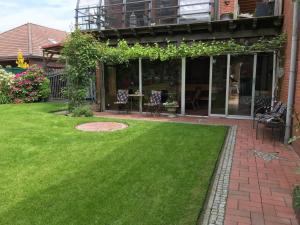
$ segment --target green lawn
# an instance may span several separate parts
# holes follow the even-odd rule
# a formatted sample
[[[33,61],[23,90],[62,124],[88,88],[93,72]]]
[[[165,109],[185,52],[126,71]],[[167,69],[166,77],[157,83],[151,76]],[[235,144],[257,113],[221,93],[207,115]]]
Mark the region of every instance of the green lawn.
[[[130,125],[128,129],[112,133],[90,133],[78,131],[73,128],[78,124],[89,121],[105,121],[109,119],[91,118],[74,118],[57,115],[48,112],[64,106],[57,104],[42,104],[0,105],[0,225],[143,225],[194,225],[202,208],[217,159],[227,131],[226,127],[135,121],[131,120],[123,121]]]

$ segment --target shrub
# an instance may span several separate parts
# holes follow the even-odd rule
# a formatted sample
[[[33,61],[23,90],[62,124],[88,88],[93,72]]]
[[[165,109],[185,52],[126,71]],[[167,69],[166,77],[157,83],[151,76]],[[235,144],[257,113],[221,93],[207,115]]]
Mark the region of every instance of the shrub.
[[[10,103],[12,99],[11,92],[10,92],[13,81],[14,74],[6,72],[5,70],[0,67],[0,104],[5,104]]]
[[[72,116],[75,117],[92,117],[93,115],[92,111],[90,106],[86,105],[82,105],[84,106],[79,106],[74,108],[72,112]]]
[[[27,70],[15,76],[12,84],[11,91],[13,98],[19,102],[33,102],[42,101],[48,98],[50,94],[50,82],[48,78],[44,76],[44,73],[42,69],[36,66],[32,66]]]

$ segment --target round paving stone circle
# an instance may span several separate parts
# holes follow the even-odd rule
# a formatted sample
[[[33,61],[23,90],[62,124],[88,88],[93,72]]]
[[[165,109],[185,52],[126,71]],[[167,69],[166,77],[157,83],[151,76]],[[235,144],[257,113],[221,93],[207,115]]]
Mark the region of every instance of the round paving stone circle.
[[[92,132],[112,132],[124,129],[125,129],[129,126],[127,124],[115,122],[89,122],[91,123],[86,123],[76,126],[76,129],[83,131]]]

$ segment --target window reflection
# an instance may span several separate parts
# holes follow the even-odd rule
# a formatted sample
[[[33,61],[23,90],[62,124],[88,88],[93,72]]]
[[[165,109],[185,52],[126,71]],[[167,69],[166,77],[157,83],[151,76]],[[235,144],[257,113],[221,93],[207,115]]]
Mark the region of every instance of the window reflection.
[[[129,91],[129,94],[132,94],[139,90],[139,72],[138,61],[134,60],[126,64],[122,64],[118,65],[110,66],[109,65],[105,67],[105,102],[107,110],[116,110],[119,108],[114,103],[117,99],[117,90],[121,89],[125,89]],[[130,98],[129,101],[130,108],[135,111],[138,111],[138,98]]]
[[[142,62],[143,74],[142,78],[143,82],[143,92],[145,96],[144,98],[144,102],[149,102],[150,95],[152,90],[158,91],[162,91],[162,103],[174,101],[177,101],[180,107],[181,95],[181,60],[159,61],[151,61],[144,58]],[[147,107],[144,107],[143,111],[147,111]],[[162,107],[162,111],[165,111],[164,107]],[[177,111],[179,113],[179,107]]]

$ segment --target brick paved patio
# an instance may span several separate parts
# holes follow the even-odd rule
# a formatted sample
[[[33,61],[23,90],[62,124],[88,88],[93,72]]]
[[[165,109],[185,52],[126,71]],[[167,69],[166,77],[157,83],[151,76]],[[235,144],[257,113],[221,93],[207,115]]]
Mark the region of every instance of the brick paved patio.
[[[237,135],[232,164],[224,224],[229,225],[294,225],[298,224],[292,207],[292,191],[295,184],[300,184],[300,176],[295,172],[300,165],[300,159],[296,153],[291,149],[277,141],[274,148],[272,141],[267,137],[263,143],[260,137],[257,141],[255,135],[255,131],[252,127],[251,121],[247,120],[239,120],[219,118],[178,117],[176,118],[146,116],[138,114],[95,113],[96,116],[117,118],[150,120],[172,122],[185,122],[201,124],[214,124],[237,125]]]

